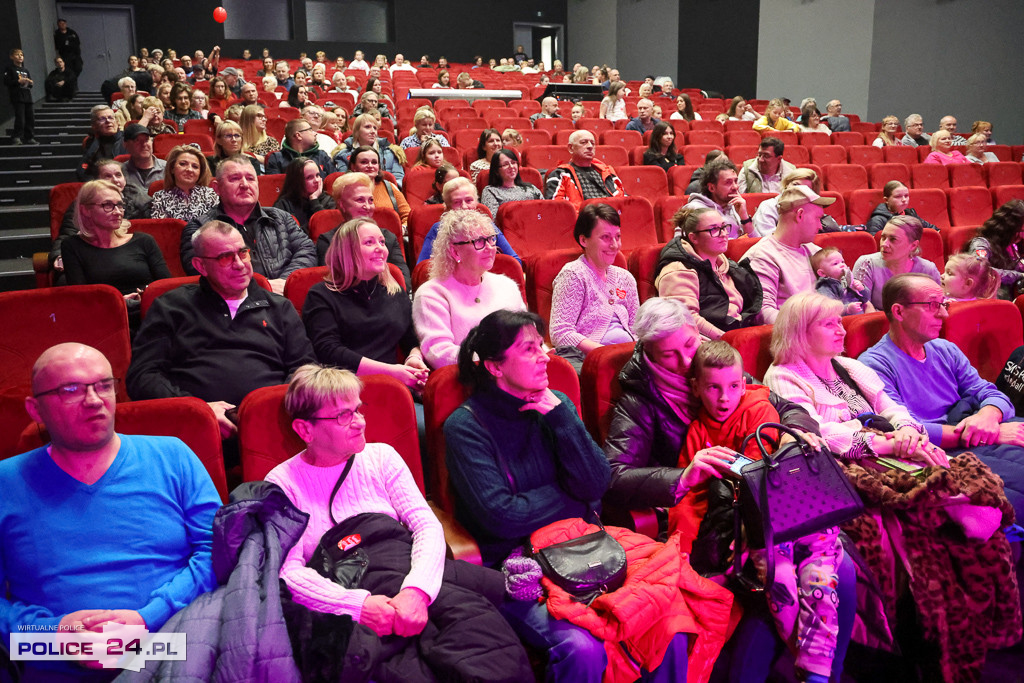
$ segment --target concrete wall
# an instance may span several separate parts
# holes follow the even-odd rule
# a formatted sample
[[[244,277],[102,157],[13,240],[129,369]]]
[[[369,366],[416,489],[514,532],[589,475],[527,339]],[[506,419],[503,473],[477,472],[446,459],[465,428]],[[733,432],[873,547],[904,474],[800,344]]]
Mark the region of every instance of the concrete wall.
[[[678,30],[680,3],[676,0],[617,0],[617,51],[615,64],[620,70],[622,77],[627,80],[640,79],[649,74],[656,77],[669,76],[677,83],[679,45]],[[594,61],[587,64],[599,64],[603,61]]]
[[[1024,91],[1024,54],[1021,50],[1021,30],[1024,25],[1024,2],[1017,0],[886,0],[876,4],[870,77],[869,118],[877,121],[890,112],[902,118],[911,113],[920,113],[924,118],[926,131],[936,129],[942,115],[957,115],[959,132],[969,131],[972,121],[980,119],[992,122],[995,140],[1004,144],[1024,144],[1024,109],[1021,104]]]
[[[567,0],[566,58],[568,70],[576,62],[590,66],[597,64],[615,65],[617,48],[617,0]]]
[[[761,0],[757,70],[757,98],[788,97],[796,107],[804,97],[814,97],[823,113],[828,101],[836,97],[842,101],[844,112],[865,116],[869,110],[869,77],[872,61],[872,40],[876,1],[870,0]],[[876,4],[880,7],[893,5],[897,0],[885,0]]]

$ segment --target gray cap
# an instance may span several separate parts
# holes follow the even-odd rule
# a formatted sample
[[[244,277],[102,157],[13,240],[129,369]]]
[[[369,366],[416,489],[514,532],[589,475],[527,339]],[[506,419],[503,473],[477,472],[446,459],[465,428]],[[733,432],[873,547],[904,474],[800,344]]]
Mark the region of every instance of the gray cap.
[[[232,67],[228,67],[219,71],[220,75],[230,75],[238,77],[242,75],[236,68]]]

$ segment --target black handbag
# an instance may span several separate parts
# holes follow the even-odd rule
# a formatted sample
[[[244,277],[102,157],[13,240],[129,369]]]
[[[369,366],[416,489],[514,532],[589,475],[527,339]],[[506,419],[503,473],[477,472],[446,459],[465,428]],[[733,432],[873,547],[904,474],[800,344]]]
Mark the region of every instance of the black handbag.
[[[534,554],[545,576],[558,586],[572,595],[574,600],[588,605],[601,594],[614,591],[623,585],[626,577],[626,554],[621,544],[608,533],[595,513],[596,522],[600,530],[537,550]]]
[[[748,547],[766,547],[767,572],[764,587],[743,575],[739,551],[734,554],[735,576],[745,588],[760,592],[774,583],[774,546],[843,523],[861,514],[864,506],[857,492],[844,473],[833,454],[827,449],[817,450],[805,442],[793,429],[777,423],[764,423],[744,440],[742,452],[752,439],[757,445],[763,459],[747,464],[741,471],[740,515],[736,516],[736,538],[740,538],[740,516],[746,526]],[[766,435],[761,432],[767,429],[775,430],[780,434],[789,434],[796,441],[785,444],[774,454],[769,453],[765,445]]]
[[[363,547],[350,547],[351,535],[341,532],[331,509],[334,498],[350,471],[356,456],[354,454],[348,461],[333,489],[328,502],[328,510],[331,521],[335,526],[323,534],[316,549],[306,566],[313,569],[319,574],[346,589],[354,589],[358,587],[369,565],[369,558]]]

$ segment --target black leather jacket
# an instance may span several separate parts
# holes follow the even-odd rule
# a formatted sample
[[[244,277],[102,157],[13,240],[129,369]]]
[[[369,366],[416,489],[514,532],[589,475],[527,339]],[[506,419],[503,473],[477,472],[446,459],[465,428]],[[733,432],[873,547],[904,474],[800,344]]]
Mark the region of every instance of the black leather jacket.
[[[611,483],[604,500],[610,505],[631,509],[672,506],[676,504],[675,490],[683,471],[676,466],[689,426],[680,419],[654,386],[643,351],[643,344],[638,342],[633,356],[625,365],[619,376],[623,394],[615,406],[604,450],[611,466]],[[779,414],[782,423],[803,431],[819,434],[818,424],[804,409],[772,393],[770,399]]]

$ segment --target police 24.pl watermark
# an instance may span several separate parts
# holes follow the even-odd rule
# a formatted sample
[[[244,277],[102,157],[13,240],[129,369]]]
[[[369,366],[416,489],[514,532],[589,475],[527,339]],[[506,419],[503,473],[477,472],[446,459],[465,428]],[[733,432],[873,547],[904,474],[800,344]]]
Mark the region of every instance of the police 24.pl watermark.
[[[105,669],[119,668],[139,671],[146,666],[147,661],[186,660],[186,633],[150,633],[145,626],[107,623],[101,632],[78,630],[74,631],[36,630],[15,632],[10,635],[10,654],[12,660],[33,661],[54,661],[97,662]]]

